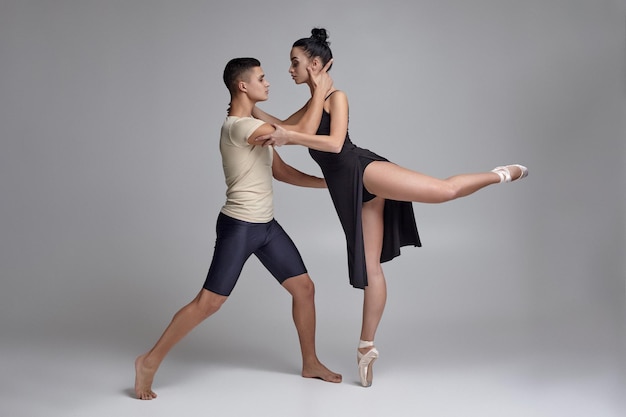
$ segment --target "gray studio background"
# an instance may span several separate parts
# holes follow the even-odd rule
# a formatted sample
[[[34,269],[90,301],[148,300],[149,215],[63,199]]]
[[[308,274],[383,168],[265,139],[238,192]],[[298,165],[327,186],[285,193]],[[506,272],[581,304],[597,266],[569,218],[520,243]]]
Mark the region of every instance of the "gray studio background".
[[[207,408],[217,395],[222,415],[323,415],[305,399],[314,391],[317,405],[331,402],[339,415],[453,415],[618,416],[623,385],[625,204],[624,150],[626,5],[619,0],[470,0],[265,2],[0,0],[0,409],[7,415],[143,415],[146,406],[154,416]],[[363,392],[355,386],[354,350],[359,336],[361,293],[348,286],[344,241],[327,192],[276,184],[276,217],[296,241],[317,285],[318,343],[321,358],[345,377],[343,387],[328,388],[299,379],[299,354],[287,295],[253,258],[249,261],[231,299],[219,313],[186,338],[167,358],[154,386],[163,397],[149,405],[130,400],[134,357],[151,346],[177,310],[199,291],[212,255],[215,219],[225,197],[217,140],[229,97],[221,79],[224,64],[235,55],[259,57],[271,86],[265,110],[284,118],[308,99],[307,87],[293,85],[288,73],[290,45],[316,25],[327,28],[336,62],[330,74],[350,99],[350,134],[354,141],[402,165],[439,177],[512,163],[527,164],[531,176],[520,183],[490,187],[466,199],[440,205],[414,205],[424,248],[404,248],[403,256],[384,266],[389,284],[389,303],[376,339],[382,354],[374,387]],[[301,398],[287,395],[272,403],[237,400],[235,381],[206,392],[215,365],[245,371],[256,395],[268,398],[291,385],[306,384]],[[278,150],[287,162],[304,171],[320,174],[304,148],[284,147]],[[254,372],[279,372],[286,383],[268,384]],[[478,379],[509,393],[509,397],[476,388]]]

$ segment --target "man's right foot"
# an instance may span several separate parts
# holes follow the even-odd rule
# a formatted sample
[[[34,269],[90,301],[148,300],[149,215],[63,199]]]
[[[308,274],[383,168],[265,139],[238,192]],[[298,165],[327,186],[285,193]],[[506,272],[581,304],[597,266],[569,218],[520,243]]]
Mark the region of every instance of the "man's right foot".
[[[327,382],[338,383],[342,382],[342,375],[335,373],[326,368],[321,362],[317,361],[314,363],[303,365],[302,376],[306,378],[317,378]]]

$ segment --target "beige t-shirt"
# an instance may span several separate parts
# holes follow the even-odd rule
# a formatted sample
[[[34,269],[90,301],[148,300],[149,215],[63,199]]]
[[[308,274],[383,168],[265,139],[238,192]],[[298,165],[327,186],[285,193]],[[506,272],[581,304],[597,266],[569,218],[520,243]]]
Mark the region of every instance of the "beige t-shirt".
[[[262,125],[263,121],[250,117],[242,117],[228,116],[222,125],[220,141],[220,150],[227,189],[226,194],[227,200],[220,212],[236,219],[256,223],[264,223],[273,220],[273,205],[272,170],[273,150],[272,146],[249,145],[247,141],[251,134]]]

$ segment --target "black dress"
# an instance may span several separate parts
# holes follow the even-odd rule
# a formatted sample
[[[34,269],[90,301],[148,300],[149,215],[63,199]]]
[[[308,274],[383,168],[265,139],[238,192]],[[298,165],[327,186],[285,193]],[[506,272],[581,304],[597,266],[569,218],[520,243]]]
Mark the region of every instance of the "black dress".
[[[354,146],[347,133],[341,152],[337,153],[319,151],[309,148],[310,155],[319,165],[323,173],[334,205],[346,237],[348,256],[349,280],[353,287],[363,289],[367,284],[367,278],[362,227],[362,203],[375,197],[364,189],[363,180],[363,174],[366,166],[373,161],[386,161],[388,160],[366,149]],[[412,203],[390,200],[385,200],[384,215],[384,228],[383,245],[380,262],[386,262],[400,255],[400,247],[405,246],[422,246],[415,221]],[[330,114],[324,110],[317,133],[319,135],[330,135]]]

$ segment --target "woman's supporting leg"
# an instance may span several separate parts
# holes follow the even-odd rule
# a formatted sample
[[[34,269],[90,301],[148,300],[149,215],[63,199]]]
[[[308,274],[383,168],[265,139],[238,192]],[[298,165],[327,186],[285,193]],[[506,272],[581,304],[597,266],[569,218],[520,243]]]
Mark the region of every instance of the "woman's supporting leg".
[[[384,225],[383,222],[384,198],[377,197],[372,200],[363,204],[362,215],[362,223],[367,275],[368,279],[368,284],[364,291],[363,317],[362,319],[361,340],[370,341],[374,340],[376,331],[383,314],[386,302],[387,293],[385,277],[380,262],[380,258],[382,250]]]
[[[367,166],[364,173],[364,185],[368,191],[380,197],[401,201],[407,201],[427,203],[441,203],[469,195],[489,185],[502,182],[500,175],[492,171],[487,172],[455,175],[446,179],[439,179],[414,171],[399,166],[390,162],[380,161],[374,161]],[[518,165],[508,166],[511,177],[517,180],[525,175]]]
[[[135,384],[135,391],[137,398],[144,400],[151,400],[157,396],[152,389],[152,384],[154,376],[163,360],[168,352],[195,327],[218,310],[228,297],[220,295],[204,289],[202,289],[198,295],[188,304],[179,310],[174,316],[171,322],[152,349],[138,357],[135,362],[136,375]]]
[[[384,311],[387,296],[386,283],[380,260],[382,248],[384,226],[383,222],[384,198],[377,197],[363,205],[362,214],[362,222],[368,284],[364,290],[364,298],[362,324],[357,356],[359,376],[361,384],[366,387],[372,384],[373,374],[372,365],[378,357],[378,352],[374,344],[375,335]]]

